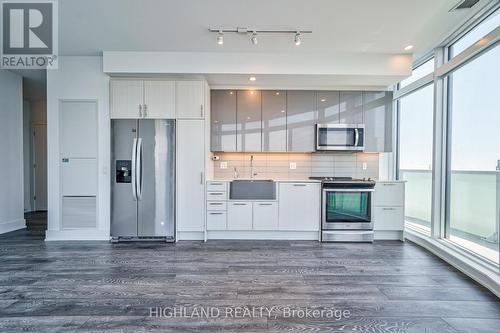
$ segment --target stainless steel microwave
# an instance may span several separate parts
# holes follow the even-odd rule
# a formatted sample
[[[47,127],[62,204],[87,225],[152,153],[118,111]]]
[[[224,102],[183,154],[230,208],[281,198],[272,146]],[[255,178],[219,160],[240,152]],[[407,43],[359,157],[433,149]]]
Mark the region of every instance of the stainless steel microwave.
[[[316,150],[319,151],[363,151],[365,147],[365,124],[317,124],[316,133]]]

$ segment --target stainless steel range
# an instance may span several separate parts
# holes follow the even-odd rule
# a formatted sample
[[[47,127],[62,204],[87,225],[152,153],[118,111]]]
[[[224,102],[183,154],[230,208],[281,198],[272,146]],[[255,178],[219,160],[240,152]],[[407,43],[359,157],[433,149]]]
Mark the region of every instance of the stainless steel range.
[[[354,179],[350,177],[310,177],[313,179],[322,181],[322,242],[373,242],[373,225],[371,207],[372,194],[374,191],[375,181],[368,179]]]

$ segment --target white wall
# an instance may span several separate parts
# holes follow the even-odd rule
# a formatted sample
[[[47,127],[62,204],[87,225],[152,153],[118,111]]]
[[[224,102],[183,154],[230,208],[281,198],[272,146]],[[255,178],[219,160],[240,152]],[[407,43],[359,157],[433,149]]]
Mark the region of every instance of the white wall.
[[[23,214],[24,210],[23,169],[23,111],[22,88],[22,80],[21,76],[5,70],[0,70],[0,152],[2,167],[2,177],[0,177],[0,234],[25,227],[25,223]]]
[[[109,92],[109,77],[102,72],[102,57],[68,57],[59,57],[59,70],[47,70],[47,97],[48,143],[48,227],[46,240],[109,240],[110,220],[110,181],[109,177],[110,145]],[[97,101],[98,107],[98,200],[97,229],[61,230],[61,189],[60,179],[59,104],[61,100],[88,100]]]

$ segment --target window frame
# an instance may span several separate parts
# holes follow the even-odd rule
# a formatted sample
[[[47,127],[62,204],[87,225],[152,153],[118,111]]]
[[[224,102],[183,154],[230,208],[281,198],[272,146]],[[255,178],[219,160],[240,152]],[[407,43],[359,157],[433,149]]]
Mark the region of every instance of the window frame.
[[[400,181],[400,118],[401,106],[400,99],[434,82],[433,137],[432,200],[431,225],[431,233],[430,237],[420,232],[421,237],[425,237],[436,240],[456,251],[461,251],[486,267],[500,273],[500,266],[481,256],[450,241],[449,237],[450,223],[449,215],[450,181],[451,174],[449,168],[451,149],[451,103],[450,99],[452,95],[450,91],[452,87],[449,81],[450,75],[458,69],[484,54],[494,47],[500,47],[500,26],[480,39],[486,38],[486,43],[475,43],[454,56],[450,58],[450,47],[494,13],[500,9],[500,3],[490,3],[480,10],[474,18],[455,31],[437,47],[414,62],[414,69],[418,67],[434,57],[434,72],[419,79],[402,88],[397,84],[393,87],[394,93],[394,104],[396,112],[395,133],[396,137],[393,158],[393,174]]]

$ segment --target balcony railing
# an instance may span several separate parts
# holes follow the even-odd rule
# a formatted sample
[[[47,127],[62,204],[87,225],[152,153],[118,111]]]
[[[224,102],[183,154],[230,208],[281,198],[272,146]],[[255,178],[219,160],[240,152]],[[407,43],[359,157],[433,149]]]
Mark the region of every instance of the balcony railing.
[[[452,171],[451,175],[450,220],[450,231],[451,239],[461,239],[485,248],[496,253],[496,261],[498,263],[500,211],[500,172],[490,171]],[[401,169],[400,174],[400,179],[407,180],[406,189],[405,208],[407,221],[422,227],[423,229],[430,228],[432,191],[432,170],[415,170]]]

